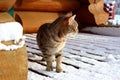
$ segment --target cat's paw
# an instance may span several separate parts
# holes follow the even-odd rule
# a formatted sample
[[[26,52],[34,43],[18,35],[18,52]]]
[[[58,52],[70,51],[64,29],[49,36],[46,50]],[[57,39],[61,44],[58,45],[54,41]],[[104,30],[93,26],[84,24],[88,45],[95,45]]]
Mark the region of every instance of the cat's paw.
[[[46,71],[53,71],[53,68],[51,67],[47,68],[46,67]]]
[[[61,68],[57,68],[56,71],[58,73],[63,72],[63,69]]]

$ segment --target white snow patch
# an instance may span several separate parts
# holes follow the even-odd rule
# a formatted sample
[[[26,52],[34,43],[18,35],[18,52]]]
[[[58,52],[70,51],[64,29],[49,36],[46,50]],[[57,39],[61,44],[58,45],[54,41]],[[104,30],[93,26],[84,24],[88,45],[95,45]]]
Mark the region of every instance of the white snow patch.
[[[105,61],[109,61],[107,62],[112,61],[116,61],[115,57],[111,54],[110,53],[107,57],[106,55]]]
[[[8,45],[8,46],[4,44],[0,43],[0,50],[15,50],[24,46],[25,42],[23,39],[21,42],[20,41],[18,45]]]
[[[45,77],[34,73],[30,71],[28,73],[28,80],[53,80],[48,77]]]
[[[23,29],[21,24],[17,22],[7,22],[5,23],[0,23],[0,50],[12,50],[22,47],[25,43],[24,39],[26,38],[23,36]],[[8,46],[1,43],[1,41],[11,41],[9,40],[14,40],[14,44],[16,44],[18,41],[19,43],[18,45],[10,45]],[[19,41],[21,39],[23,40],[20,42]]]
[[[12,40],[19,41],[20,37],[21,39],[23,34],[23,29],[20,23],[16,22],[7,22],[5,23],[1,23],[0,26],[0,41],[7,41]]]

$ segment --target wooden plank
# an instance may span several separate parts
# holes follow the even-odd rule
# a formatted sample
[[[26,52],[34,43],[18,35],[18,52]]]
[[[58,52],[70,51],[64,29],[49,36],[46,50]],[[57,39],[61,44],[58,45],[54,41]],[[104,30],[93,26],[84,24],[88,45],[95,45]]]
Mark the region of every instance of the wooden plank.
[[[68,0],[70,1],[64,0],[54,0],[56,1],[50,0],[35,0],[37,1],[33,0],[35,1],[28,0],[30,1],[26,0],[28,1],[24,0],[23,1],[21,5],[22,6],[16,6],[15,4],[14,8],[15,6],[15,10],[19,10],[24,11],[22,10],[27,11],[36,11],[51,12],[67,12],[75,10],[78,8],[79,8],[80,4],[78,0]]]

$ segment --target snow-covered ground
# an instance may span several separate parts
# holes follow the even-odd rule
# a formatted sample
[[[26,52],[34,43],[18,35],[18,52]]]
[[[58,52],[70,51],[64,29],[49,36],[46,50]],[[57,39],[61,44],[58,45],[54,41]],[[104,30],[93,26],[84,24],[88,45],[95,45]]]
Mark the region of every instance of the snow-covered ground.
[[[29,34],[25,35],[27,36],[26,42],[28,51],[29,61],[29,65],[28,80],[120,80],[120,37],[115,37],[99,35],[90,34],[80,33],[75,37],[69,37],[66,45],[64,49],[63,64],[62,64],[64,72],[60,73],[56,73],[55,71],[50,71],[52,72],[45,71],[45,66],[46,66],[45,62],[42,62],[38,61],[42,58],[41,55],[41,51],[38,50],[35,39],[36,34],[31,35]]]
[[[120,38],[120,15],[115,15],[115,16],[114,20],[110,20],[108,21],[110,25],[114,26],[112,27],[107,26],[109,27],[88,27],[82,30],[84,31],[88,31],[99,34],[106,35],[115,36],[119,36]],[[117,25],[119,27],[113,27]]]
[[[95,64],[94,66],[89,66],[83,65],[84,68],[81,68],[77,70],[71,69],[72,67],[63,66],[64,70],[65,68],[66,70],[65,69],[66,73],[60,73],[52,72],[48,72],[44,71],[44,67],[43,70],[41,70],[42,73],[43,71],[43,73],[48,75],[49,73],[50,77],[47,77],[36,74],[30,71],[29,70],[28,78],[29,76],[28,80],[120,80],[120,60],[116,60],[112,59],[114,60],[111,59],[109,62],[109,60],[106,62],[97,62],[93,60],[95,59],[88,61]],[[30,65],[33,66],[35,69],[36,67],[36,66],[40,68],[42,67],[37,64],[33,64],[35,65]],[[89,59],[83,58],[81,59],[84,61],[88,60]],[[39,68],[38,71],[40,70]],[[31,64],[30,62],[29,64]],[[73,62],[74,64],[74,61]]]

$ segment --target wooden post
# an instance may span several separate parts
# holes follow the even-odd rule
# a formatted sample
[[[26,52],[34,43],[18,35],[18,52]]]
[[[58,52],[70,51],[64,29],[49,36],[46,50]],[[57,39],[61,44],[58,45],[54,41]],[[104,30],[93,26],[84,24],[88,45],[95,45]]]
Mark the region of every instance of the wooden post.
[[[17,44],[14,43],[14,40],[11,40],[7,41],[1,40],[1,38],[3,39],[3,36],[2,37],[0,38],[1,43],[0,41],[0,80],[27,80],[28,68],[28,60],[26,46],[25,44],[22,46],[16,49],[10,50],[9,49],[7,50],[3,49],[6,47],[8,48],[13,45],[13,46],[17,46],[17,45],[21,43],[20,42],[24,40],[20,39],[19,42],[17,42]],[[2,26],[0,26],[1,27],[3,27],[3,24],[7,24],[5,23],[9,22],[7,23],[11,22],[15,22],[15,20],[6,12],[1,12],[0,15],[0,24],[2,24]],[[4,33],[0,33],[0,35],[3,35],[4,35]],[[10,25],[9,27],[14,28],[14,27]],[[6,34],[8,32],[10,33],[7,29],[6,32],[7,30]],[[11,37],[12,39],[12,36],[8,36]],[[6,27],[5,25],[4,27]],[[15,32],[14,34],[16,34]],[[4,45],[6,46],[3,46]]]

